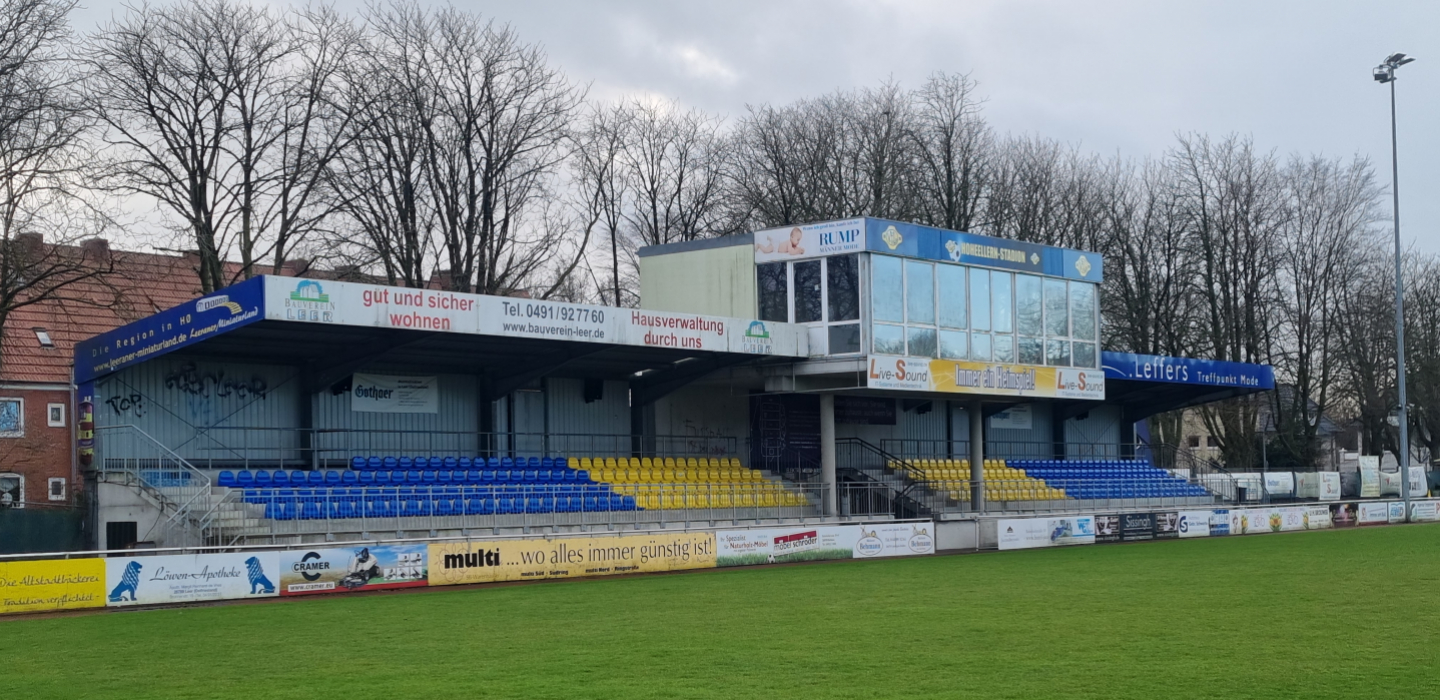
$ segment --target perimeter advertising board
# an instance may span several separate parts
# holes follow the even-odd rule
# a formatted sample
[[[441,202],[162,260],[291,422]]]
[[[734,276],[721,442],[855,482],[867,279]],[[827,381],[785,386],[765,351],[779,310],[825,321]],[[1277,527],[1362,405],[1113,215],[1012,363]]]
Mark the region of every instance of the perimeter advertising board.
[[[105,559],[74,559],[6,562],[0,563],[0,614],[105,607]]]
[[[1097,542],[1116,542],[1121,540],[1121,515],[1096,515],[1093,519]]]
[[[997,533],[998,549],[1009,550],[1073,545],[1094,544],[1096,540],[1095,519],[1091,516],[1067,516],[1069,517],[997,520]]]
[[[1189,538],[1208,537],[1211,533],[1210,523],[1213,511],[1187,511],[1179,513],[1179,521],[1177,529],[1179,538]]]
[[[1358,504],[1356,522],[1361,525],[1383,524],[1389,522],[1389,504],[1386,502],[1363,502]]]
[[[368,284],[275,277],[265,277],[265,319],[465,334],[758,354],[775,354],[798,357],[808,354],[807,336],[800,327],[757,320],[607,307],[423,289],[411,289]]]
[[[1127,541],[1141,541],[1154,539],[1155,533],[1155,518],[1153,513],[1127,513],[1120,516],[1121,526],[1121,539]]]
[[[1066,368],[960,361],[885,355],[868,356],[867,383],[868,388],[931,392],[1029,397],[1103,400],[1105,396],[1104,375],[1099,369]]]
[[[1231,534],[1231,528],[1230,511],[1227,509],[1219,509],[1211,512],[1209,522],[1209,527],[1208,532],[1209,536],[1227,536]]]
[[[1410,522],[1431,522],[1440,521],[1440,503],[1433,501],[1413,501],[1411,505]]]
[[[723,531],[716,533],[716,565],[722,567],[801,561],[872,558],[930,554],[934,553],[934,525],[929,521],[913,523],[893,523],[839,526],[808,526],[752,530]]]
[[[1326,505],[1316,505],[1304,507],[1304,528],[1308,530],[1325,529],[1329,529],[1333,527],[1331,509]]]
[[[287,596],[426,586],[428,581],[427,546],[422,544],[406,545],[378,545],[358,547],[284,551],[280,555],[280,595]]]
[[[114,607],[145,604],[159,604],[267,597],[277,597],[278,593],[279,555],[275,552],[237,553],[110,558],[105,560],[106,569],[107,605]]]
[[[1153,514],[1154,522],[1154,539],[1174,539],[1179,537],[1179,523],[1180,515],[1178,512],[1170,511],[1168,512],[1158,512]]]
[[[715,536],[710,533],[678,533],[652,536],[630,536],[435,543],[428,545],[428,585],[449,585],[508,581],[566,578],[710,568],[715,567]]]

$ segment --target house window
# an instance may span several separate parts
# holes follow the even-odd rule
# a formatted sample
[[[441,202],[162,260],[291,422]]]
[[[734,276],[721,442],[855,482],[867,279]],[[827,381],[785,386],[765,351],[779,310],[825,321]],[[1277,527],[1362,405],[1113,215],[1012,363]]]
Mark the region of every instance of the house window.
[[[1217,437],[1213,436],[1207,436],[1206,441],[1208,447],[1215,448],[1219,447],[1219,441]]]
[[[37,341],[41,347],[50,348],[54,348],[54,343],[52,338],[46,329],[37,327],[33,329],[37,339]]]
[[[47,405],[47,425],[50,427],[65,427],[65,404],[61,403],[51,403]]]
[[[18,474],[10,473],[0,473],[0,508],[22,508],[24,503],[24,477]]]
[[[67,482],[65,478],[48,478],[48,500],[53,501],[66,501],[66,490]]]
[[[0,437],[24,437],[24,420],[23,399],[17,398],[0,398]]]
[[[1194,448],[1200,447],[1200,437],[1195,435],[1187,436],[1187,442],[1189,447]]]

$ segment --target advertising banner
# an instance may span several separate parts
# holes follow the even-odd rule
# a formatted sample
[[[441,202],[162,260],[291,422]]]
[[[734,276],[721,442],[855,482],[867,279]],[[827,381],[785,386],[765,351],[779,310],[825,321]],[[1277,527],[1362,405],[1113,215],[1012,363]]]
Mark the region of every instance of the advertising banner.
[[[73,559],[6,562],[0,563],[0,614],[105,607],[105,561],[101,559]]]
[[[240,553],[131,557],[114,557],[105,560],[106,569],[107,605],[114,607],[142,604],[162,604],[278,596],[278,589],[274,582],[279,573],[279,555],[275,552]]]
[[[1330,519],[1333,527],[1352,527],[1358,524],[1358,516],[1355,503],[1338,503],[1329,505]]]
[[[1128,541],[1151,540],[1155,535],[1155,518],[1153,513],[1128,513],[1121,515],[1121,535],[1123,540]]]
[[[1096,543],[1095,520],[1090,516],[1075,516],[1060,518],[1040,518],[1001,520],[997,522],[998,549],[1006,550],[1089,544]]]
[[[437,543],[428,545],[428,585],[449,585],[506,581],[584,577],[630,573],[712,568],[716,565],[715,535],[709,533],[678,533],[652,536],[630,536]]]
[[[1329,506],[1323,505],[1309,506],[1304,508],[1304,528],[1308,530],[1324,529],[1328,529],[1332,527],[1331,511]]]
[[[285,551],[280,553],[280,595],[286,596],[425,586],[428,582],[427,561],[427,546],[423,544],[378,546]]]
[[[356,412],[393,413],[438,413],[439,408],[437,376],[395,376],[357,373],[353,375],[351,409]]]
[[[1146,355],[1105,351],[1102,354],[1102,363],[1106,376],[1113,379],[1225,387],[1235,387],[1257,389],[1273,389],[1275,385],[1272,366],[1223,361]]]
[[[1278,509],[1260,508],[1231,510],[1231,534],[1260,534],[1279,531],[1282,521]]]
[[[1062,368],[893,356],[873,355],[868,358],[867,383],[869,388],[950,393],[1104,400],[1104,374],[1098,369]]]
[[[1160,512],[1154,513],[1155,531],[1155,539],[1174,539],[1179,537],[1179,513],[1174,511]]]
[[[1094,524],[1097,542],[1116,542],[1121,540],[1121,520],[1119,515],[1098,515],[1094,517]]]
[[[1230,512],[1227,508],[1211,511],[1209,522],[1209,536],[1227,536],[1231,534],[1231,525]]]
[[[1380,496],[1380,481],[1379,460],[1378,456],[1359,456],[1360,495],[1363,498],[1372,498]]]
[[[784,227],[754,232],[755,262],[760,263],[805,259],[859,252],[865,250],[864,219],[857,218],[845,220]]]
[[[1032,429],[1032,406],[1028,404],[1019,404],[990,416],[990,427],[996,429],[1005,429],[1028,430]]]
[[[1405,522],[1405,504],[1402,500],[1388,503],[1387,516],[1388,523],[1400,523]]]
[[[1306,507],[1300,506],[1294,507],[1287,507],[1279,509],[1281,518],[1281,531],[1297,531],[1306,529],[1305,522]]]
[[[753,530],[723,531],[716,534],[716,566],[723,567],[801,561],[902,556],[934,553],[934,527],[932,522],[784,528]]]
[[[1293,472],[1266,472],[1263,476],[1265,492],[1272,496],[1291,497],[1295,494],[1295,481]]]
[[[1356,522],[1361,525],[1381,524],[1389,522],[1389,504],[1385,502],[1363,502],[1358,504],[1357,514],[1357,518]]]
[[[1188,511],[1179,513],[1179,520],[1177,529],[1179,538],[1189,538],[1208,537],[1210,533],[1210,519],[1214,513],[1208,511]]]
[[[1440,504],[1435,501],[1413,501],[1411,504],[1411,509],[1410,522],[1433,522],[1440,521]]]
[[[1295,474],[1295,496],[1298,498],[1318,498],[1320,494],[1320,473],[1316,472],[1301,472]]]
[[[1421,466],[1412,466],[1408,468],[1410,473],[1409,494],[1410,498],[1423,498],[1428,496],[1428,484],[1426,476],[1425,467]]]
[[[704,350],[752,354],[774,354],[798,357],[808,355],[808,339],[803,327],[746,319],[609,307],[421,289],[267,276],[265,280],[265,319],[380,328],[391,328],[451,333]]]
[[[1320,480],[1318,498],[1323,501],[1327,501],[1338,500],[1341,496],[1341,478],[1339,472],[1319,472],[1318,476]]]
[[[1401,496],[1402,478],[1399,472],[1386,472],[1382,471],[1379,473],[1380,483],[1379,492],[1380,496]]]
[[[871,524],[859,526],[861,532],[853,551],[855,558],[867,558],[933,554],[935,550],[934,534],[935,530],[933,522],[895,523]]]

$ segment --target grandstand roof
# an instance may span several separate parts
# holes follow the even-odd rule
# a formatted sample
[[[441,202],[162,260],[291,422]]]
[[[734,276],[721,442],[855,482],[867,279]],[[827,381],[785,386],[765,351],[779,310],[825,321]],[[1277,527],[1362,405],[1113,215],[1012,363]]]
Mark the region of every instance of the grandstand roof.
[[[1156,414],[1269,390],[1275,387],[1273,369],[1268,365],[1112,352],[1102,352],[1102,363],[1106,378],[1106,402],[1126,407],[1127,417],[1137,420]]]

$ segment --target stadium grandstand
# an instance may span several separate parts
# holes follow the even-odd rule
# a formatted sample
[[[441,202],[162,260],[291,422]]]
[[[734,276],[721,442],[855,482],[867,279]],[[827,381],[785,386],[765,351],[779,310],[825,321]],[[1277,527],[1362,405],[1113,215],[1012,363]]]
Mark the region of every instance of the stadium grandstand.
[[[641,309],[623,309],[342,281],[261,276],[143,318],[75,346],[79,463],[94,480],[98,547],[212,545],[307,541],[384,534],[533,533],[678,527],[717,522],[763,524],[927,518],[963,524],[987,513],[1216,504],[1237,495],[1182,460],[1185,453],[1149,443],[1141,422],[1149,415],[1273,388],[1269,367],[1103,352],[1099,344],[1099,289],[1105,267],[1097,254],[866,218],[641,249]]]

